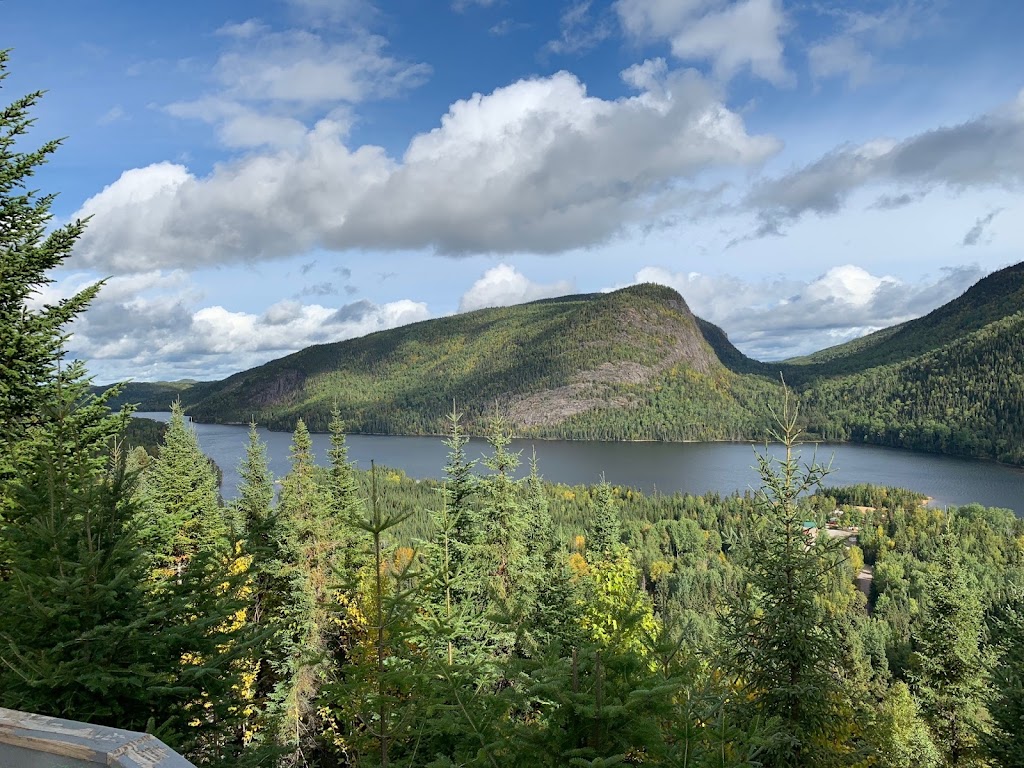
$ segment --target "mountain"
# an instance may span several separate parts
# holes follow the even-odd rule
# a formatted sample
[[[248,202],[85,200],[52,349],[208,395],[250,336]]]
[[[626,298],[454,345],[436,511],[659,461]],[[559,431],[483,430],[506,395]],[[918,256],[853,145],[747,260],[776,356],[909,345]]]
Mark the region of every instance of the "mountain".
[[[808,429],[829,439],[862,442],[973,457],[993,458],[1008,463],[1024,465],[1024,312],[1017,312],[910,359],[849,374],[818,378],[801,389]]]
[[[764,404],[777,387],[767,380],[747,380],[735,370],[759,365],[730,345],[721,330],[696,318],[677,291],[648,283],[609,293],[568,296],[511,307],[487,309],[417,323],[344,341],[312,347],[217,382],[204,382],[171,391],[168,385],[133,385],[124,393],[147,409],[157,405],[152,396],[177,395],[198,421],[241,423],[254,419],[273,428],[290,429],[300,416],[312,430],[325,429],[332,406],[337,405],[350,431],[373,433],[436,434],[444,431],[445,416],[454,405],[465,414],[468,427],[479,432],[497,407],[521,435],[619,439],[714,439],[764,434]]]
[[[909,360],[949,345],[963,337],[1024,309],[1024,262],[994,272],[982,279],[959,297],[921,317],[806,356],[785,361],[784,367],[788,380],[797,383],[820,377],[831,377]]]
[[[149,409],[163,409],[177,396],[198,421],[245,423],[252,418],[274,429],[291,429],[301,416],[312,430],[325,430],[332,406],[337,406],[350,432],[437,435],[454,403],[470,431],[480,433],[496,409],[507,417],[518,435],[572,439],[665,440],[763,439],[769,430],[769,407],[780,402],[779,372],[800,395],[803,422],[812,436],[830,440],[855,441],[1024,463],[1024,263],[987,276],[955,300],[918,319],[806,357],[769,365],[744,356],[719,328],[693,315],[677,291],[648,283],[605,294],[576,295],[440,318],[341,342],[315,346],[217,382],[131,384],[123,395]]]

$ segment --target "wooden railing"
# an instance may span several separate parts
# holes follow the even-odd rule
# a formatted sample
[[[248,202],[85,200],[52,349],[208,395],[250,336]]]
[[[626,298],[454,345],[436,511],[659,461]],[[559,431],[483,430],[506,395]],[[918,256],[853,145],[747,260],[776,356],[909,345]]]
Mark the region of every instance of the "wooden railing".
[[[159,740],[148,734],[72,721],[0,708],[0,765],[4,768],[81,768],[94,765],[119,766],[126,768],[195,768],[190,763]]]

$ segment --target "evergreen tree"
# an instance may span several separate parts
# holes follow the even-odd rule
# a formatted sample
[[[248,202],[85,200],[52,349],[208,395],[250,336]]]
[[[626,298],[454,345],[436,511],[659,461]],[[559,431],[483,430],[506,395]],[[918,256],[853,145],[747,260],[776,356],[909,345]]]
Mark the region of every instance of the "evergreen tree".
[[[200,449],[195,431],[187,424],[179,401],[172,403],[171,417],[158,457],[145,477],[146,491],[140,522],[140,530],[144,544],[152,556],[156,567],[180,573],[194,554],[216,550],[223,546],[231,528],[220,505],[216,477],[209,462]]]
[[[1024,768],[1024,594],[1017,593],[1003,608],[996,622],[995,633],[998,641],[999,657],[992,673],[991,684],[991,694],[988,705],[992,723],[992,731],[985,740],[987,754],[1002,768]]]
[[[419,611],[419,582],[414,569],[416,554],[407,548],[390,548],[386,543],[389,536],[411,513],[393,514],[382,501],[375,466],[371,471],[371,491],[368,514],[356,524],[367,534],[371,574],[367,588],[361,596],[366,623],[365,641],[353,649],[339,675],[337,684],[328,686],[328,699],[336,721],[349,724],[345,738],[346,750],[359,766],[416,766],[424,764],[418,757],[421,738],[416,738],[415,724],[425,725],[418,716],[425,702],[419,701],[428,693],[423,686],[423,657],[412,652],[412,638],[416,637],[416,615]]]
[[[510,652],[515,644],[518,627],[533,608],[534,592],[530,587],[533,580],[528,569],[527,532],[528,519],[520,499],[521,485],[513,476],[520,462],[518,453],[510,451],[511,434],[501,416],[494,416],[487,436],[493,452],[482,462],[492,473],[481,481],[479,489],[479,521],[477,529],[472,532],[472,558],[470,562],[470,577],[475,583],[475,595],[490,617],[497,621],[490,628],[488,642],[499,648],[499,654]]]
[[[18,478],[14,464],[17,447],[32,426],[39,424],[49,390],[41,385],[52,380],[64,352],[65,326],[84,310],[100,288],[99,282],[69,298],[39,307],[29,303],[41,288],[53,282],[48,273],[66,261],[85,226],[81,220],[47,231],[52,217],[50,211],[55,194],[40,195],[28,187],[30,179],[62,142],[52,140],[27,153],[17,149],[33,122],[29,114],[43,94],[35,91],[0,109],[0,519],[13,501]],[[8,50],[0,50],[0,87],[7,76]]]
[[[842,566],[843,556],[838,544],[823,536],[812,542],[805,534],[797,498],[815,488],[829,470],[813,462],[802,468],[794,451],[799,435],[796,410],[786,392],[776,437],[786,451],[783,459],[774,459],[766,452],[757,456],[763,485],[758,494],[759,517],[752,523],[752,534],[744,546],[747,583],[737,598],[730,605],[724,628],[724,671],[737,675],[748,696],[747,721],[774,719],[779,727],[765,754],[765,764],[774,768],[796,768],[841,765],[850,746],[845,729],[852,718],[848,697],[838,673],[839,663],[835,657],[842,645],[842,620],[826,611],[823,596],[830,573]]]
[[[244,552],[247,559],[248,595],[246,622],[264,638],[259,655],[252,663],[252,683],[248,690],[251,708],[248,726],[251,741],[272,746],[275,742],[276,723],[267,721],[267,700],[277,683],[276,668],[283,653],[281,649],[281,633],[277,620],[283,586],[279,578],[280,554],[276,515],[272,505],[274,493],[273,478],[269,468],[266,445],[259,437],[255,423],[250,422],[245,456],[238,468],[241,481],[238,487],[239,496],[233,504],[234,514],[245,533]]]
[[[612,489],[602,475],[601,483],[596,487],[595,520],[593,534],[587,547],[597,554],[612,555],[621,545],[621,517],[616,505]]]
[[[949,766],[980,765],[978,738],[982,723],[982,710],[985,685],[986,660],[980,646],[983,618],[980,602],[951,537],[945,534],[940,544],[939,567],[927,593],[923,616],[917,629],[912,635],[913,648],[910,673],[915,691],[921,701],[923,715],[932,729],[933,739]]]
[[[337,661],[331,651],[331,643],[338,626],[336,577],[337,553],[344,539],[344,532],[332,512],[332,501],[318,482],[310,435],[303,421],[299,420],[293,435],[291,450],[291,469],[283,480],[276,518],[276,543],[278,558],[272,567],[280,590],[277,617],[279,657],[276,661],[276,683],[268,707],[269,716],[276,722],[279,743],[287,750],[287,765],[300,765],[316,761],[324,748],[324,740],[331,728],[320,712],[317,703],[321,688],[337,679]]]
[[[920,715],[919,708],[906,683],[898,681],[886,692],[870,735],[875,751],[875,764],[883,768],[936,768],[940,763],[941,757],[933,742],[927,726]]]
[[[238,487],[238,497],[234,504],[236,514],[244,530],[248,532],[264,530],[271,518],[274,493],[274,483],[267,456],[267,445],[260,439],[255,422],[249,424],[248,440],[245,456],[238,468],[241,481]]]
[[[467,459],[465,449],[469,439],[463,431],[461,424],[462,414],[454,408],[446,417],[449,427],[448,435],[443,442],[449,450],[445,467],[445,482],[443,488],[444,506],[453,523],[453,538],[457,546],[452,552],[457,562],[462,562],[462,548],[470,542],[472,528],[476,522],[471,504],[479,488],[478,478],[473,471],[477,461]]]
[[[81,366],[75,364],[52,387],[38,423],[30,428],[19,466],[22,481],[15,496],[13,522],[2,528],[2,538],[10,558],[10,578],[0,581],[0,706],[137,730],[153,727],[172,745],[196,757],[230,756],[239,742],[236,726],[240,709],[232,704],[238,681],[236,662],[248,650],[249,640],[231,621],[240,609],[233,579],[207,560],[186,578],[153,584],[147,577],[148,562],[139,546],[133,521],[136,512],[131,476],[126,473],[123,454],[110,452],[124,426],[125,414],[110,416],[106,401],[112,393],[89,398]]]

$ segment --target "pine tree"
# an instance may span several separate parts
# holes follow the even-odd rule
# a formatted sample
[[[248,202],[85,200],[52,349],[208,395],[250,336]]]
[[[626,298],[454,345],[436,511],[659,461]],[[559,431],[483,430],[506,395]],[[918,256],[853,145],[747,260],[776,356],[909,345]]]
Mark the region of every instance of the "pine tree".
[[[982,710],[985,687],[986,659],[980,647],[983,613],[976,591],[972,586],[953,540],[946,533],[940,545],[939,571],[928,590],[922,620],[912,636],[913,647],[910,674],[925,719],[931,727],[934,741],[942,753],[944,761],[951,766],[980,765],[978,738],[982,724]]]
[[[52,216],[50,212],[55,194],[40,195],[28,187],[30,179],[62,142],[50,140],[34,151],[22,152],[17,147],[33,123],[30,112],[43,94],[35,91],[0,109],[0,519],[13,500],[18,478],[14,463],[18,444],[44,416],[43,406],[51,393],[41,384],[52,381],[64,352],[65,327],[84,310],[100,288],[99,282],[62,301],[40,307],[32,306],[31,299],[42,288],[54,281],[47,274],[67,259],[84,228],[84,222],[76,221],[47,232]],[[8,50],[0,50],[0,87],[7,76]]]
[[[280,657],[275,661],[277,681],[268,705],[268,713],[277,724],[278,742],[287,749],[286,764],[299,765],[315,761],[325,746],[323,742],[332,726],[324,720],[317,703],[321,688],[336,680],[338,663],[332,648],[339,626],[337,577],[338,553],[346,537],[343,527],[333,513],[332,498],[319,483],[308,429],[300,418],[295,428],[291,449],[291,470],[283,480],[276,518],[277,560],[275,564],[275,577],[280,585],[280,603],[277,611]]]
[[[830,574],[841,567],[844,557],[838,544],[823,536],[812,542],[805,534],[797,499],[817,485],[830,469],[812,462],[802,468],[793,450],[798,444],[797,413],[787,390],[775,437],[786,452],[783,459],[774,459],[766,452],[757,456],[763,485],[758,494],[759,517],[752,524],[752,538],[744,544],[747,584],[730,606],[724,624],[722,669],[738,677],[750,704],[739,713],[749,723],[773,718],[779,727],[765,754],[765,764],[773,768],[808,768],[843,764],[850,747],[845,731],[852,716],[849,700],[838,671],[837,653],[842,646],[842,620],[826,612],[821,593],[826,589]]]
[[[988,704],[992,725],[991,733],[985,738],[986,753],[1002,768],[1024,768],[1024,595],[1018,593],[1002,607],[1001,614],[996,621],[995,633],[998,641],[999,655],[991,676],[991,693]]]
[[[126,414],[110,415],[106,403],[111,394],[89,398],[82,368],[76,363],[51,389],[38,424],[30,428],[19,466],[22,479],[14,500],[14,520],[1,530],[10,561],[10,578],[0,581],[0,706],[138,730],[154,727],[173,746],[197,755],[213,745],[217,754],[228,755],[236,742],[238,710],[232,706],[237,679],[235,662],[248,650],[249,639],[231,623],[240,607],[233,579],[209,559],[186,577],[155,585],[148,577],[148,562],[139,546],[133,521],[136,511],[131,476],[126,473],[123,454],[110,452],[124,426]]]
[[[172,403],[171,417],[158,457],[145,478],[146,490],[140,528],[144,544],[152,556],[155,567],[180,573],[195,553],[213,551],[222,547],[230,531],[228,520],[220,505],[216,477],[209,462],[200,449],[195,431],[187,424],[180,402]]]

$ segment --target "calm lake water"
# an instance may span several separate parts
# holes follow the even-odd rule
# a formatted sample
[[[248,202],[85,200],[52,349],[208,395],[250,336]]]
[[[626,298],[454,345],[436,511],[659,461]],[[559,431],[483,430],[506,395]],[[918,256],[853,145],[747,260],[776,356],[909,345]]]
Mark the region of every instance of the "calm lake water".
[[[570,484],[598,483],[602,472],[610,483],[665,493],[741,492],[759,485],[753,446],[741,443],[629,443],[515,440],[512,448],[523,451],[524,474],[528,458],[535,448],[541,473],[549,481]],[[817,460],[823,464],[832,459],[833,472],[826,481],[830,485],[865,483],[905,487],[933,497],[937,506],[973,503],[1012,509],[1024,516],[1024,470],[986,462],[870,446],[846,444],[825,444],[817,446]],[[439,437],[411,437],[348,435],[349,456],[360,468],[368,469],[372,461],[402,470],[413,478],[440,478],[448,451]],[[194,424],[202,450],[223,469],[223,497],[234,499],[239,478],[237,468],[247,444],[247,427],[209,424]],[[260,429],[261,438],[267,443],[271,469],[278,478],[287,473],[291,434]],[[318,461],[325,463],[330,440],[324,433],[311,436]],[[470,459],[482,456],[488,448],[482,439],[472,439],[466,449]],[[148,412],[135,415],[167,422],[170,413]],[[801,447],[803,461],[810,461],[815,449],[812,444]]]

